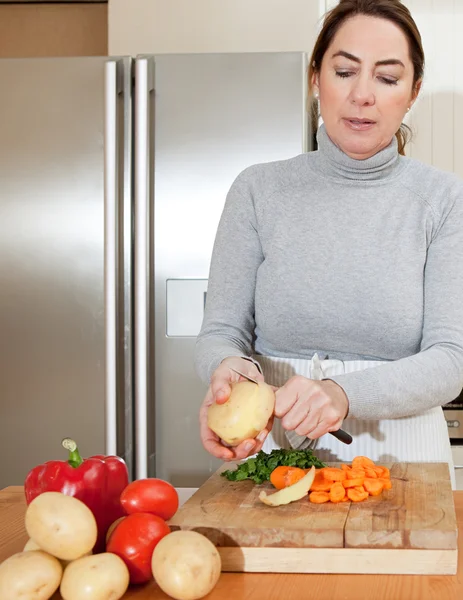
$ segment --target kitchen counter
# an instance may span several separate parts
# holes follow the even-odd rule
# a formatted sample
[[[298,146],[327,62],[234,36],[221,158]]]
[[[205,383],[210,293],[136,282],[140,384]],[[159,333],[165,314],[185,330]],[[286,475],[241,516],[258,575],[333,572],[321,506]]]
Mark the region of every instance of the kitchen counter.
[[[223,573],[215,589],[207,596],[207,600],[261,600],[299,600],[307,598],[322,600],[460,600],[463,596],[463,490],[454,493],[459,532],[458,544],[459,552],[458,574],[454,576],[342,575],[335,575]],[[22,487],[10,487],[0,491],[0,562],[12,554],[22,550],[27,538],[24,526],[25,501]],[[123,598],[129,600],[168,600],[168,596],[161,592],[154,582],[144,586],[130,589]],[[189,497],[194,490],[178,491],[182,502]],[[57,600],[61,597],[57,593],[52,600]]]

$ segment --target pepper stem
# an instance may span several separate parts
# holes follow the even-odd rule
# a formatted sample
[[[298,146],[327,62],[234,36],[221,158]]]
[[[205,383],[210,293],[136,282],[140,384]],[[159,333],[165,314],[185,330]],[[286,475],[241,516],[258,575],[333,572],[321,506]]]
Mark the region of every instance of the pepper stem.
[[[64,438],[62,441],[62,446],[69,451],[69,455],[68,464],[75,468],[79,467],[83,462],[83,460],[80,454],[75,441],[69,438]]]

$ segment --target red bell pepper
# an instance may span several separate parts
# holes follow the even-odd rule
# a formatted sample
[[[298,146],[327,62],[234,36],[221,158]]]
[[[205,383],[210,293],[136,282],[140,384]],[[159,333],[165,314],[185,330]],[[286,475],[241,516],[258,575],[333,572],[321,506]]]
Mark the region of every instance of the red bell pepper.
[[[95,516],[98,528],[98,538],[93,550],[94,553],[105,551],[105,539],[108,528],[117,519],[126,515],[119,500],[122,492],[128,484],[128,472],[127,467],[123,459],[117,456],[110,456],[96,455],[83,460],[74,441],[67,438],[61,443],[69,452],[69,461],[49,461],[32,469],[28,474],[25,481],[25,492],[27,506],[31,503],[34,498],[44,492],[51,491],[57,491],[77,498],[87,505]]]

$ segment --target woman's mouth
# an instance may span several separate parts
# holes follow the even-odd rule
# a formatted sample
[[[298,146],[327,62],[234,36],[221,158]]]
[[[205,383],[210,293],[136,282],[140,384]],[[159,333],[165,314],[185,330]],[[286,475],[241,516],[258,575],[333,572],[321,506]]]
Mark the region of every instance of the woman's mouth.
[[[351,129],[357,131],[363,131],[371,129],[376,123],[375,121],[367,119],[347,118],[342,119],[346,125]]]

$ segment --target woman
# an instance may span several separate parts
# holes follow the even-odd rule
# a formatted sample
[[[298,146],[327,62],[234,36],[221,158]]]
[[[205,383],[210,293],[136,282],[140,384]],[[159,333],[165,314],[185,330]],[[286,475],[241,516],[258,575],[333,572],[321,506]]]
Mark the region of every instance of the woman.
[[[200,412],[201,438],[206,451],[224,460],[244,459],[263,448],[313,446],[321,459],[349,461],[356,455],[366,455],[377,461],[447,461],[454,481],[450,442],[441,406],[458,396],[463,386],[463,184],[455,176],[403,156],[405,143],[402,120],[417,98],[423,77],[424,59],[420,35],[408,10],[397,0],[342,0],[326,17],[311,58],[309,79],[323,122],[317,133],[318,150],[279,162],[251,166],[237,177],[227,197],[213,251],[205,316],[195,352],[198,373],[210,386]],[[239,379],[233,368],[277,387],[275,417],[255,440],[247,440],[235,448],[228,448],[207,426],[207,408],[213,401],[225,402],[230,392],[230,383]],[[328,434],[342,426],[354,436],[349,447]]]

